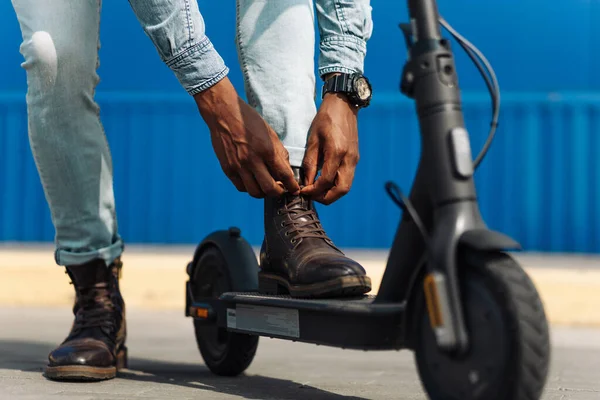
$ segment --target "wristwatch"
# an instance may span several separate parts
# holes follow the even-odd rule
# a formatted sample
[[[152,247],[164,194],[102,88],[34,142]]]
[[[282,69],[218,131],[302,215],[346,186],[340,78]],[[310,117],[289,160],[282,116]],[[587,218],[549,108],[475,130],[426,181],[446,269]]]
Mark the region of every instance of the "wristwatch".
[[[322,98],[328,93],[341,93],[346,95],[351,103],[360,108],[364,108],[369,105],[372,97],[372,88],[370,83],[366,77],[361,74],[356,73],[354,74],[342,74],[336,75],[326,80],[323,86],[322,93]]]

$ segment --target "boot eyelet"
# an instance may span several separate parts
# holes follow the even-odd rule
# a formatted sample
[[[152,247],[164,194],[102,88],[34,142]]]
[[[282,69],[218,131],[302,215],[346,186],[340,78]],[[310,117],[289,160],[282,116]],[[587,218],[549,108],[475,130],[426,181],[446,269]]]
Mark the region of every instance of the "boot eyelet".
[[[294,244],[298,241],[296,239],[292,239],[291,242],[293,244]]]
[[[281,210],[277,210],[277,214],[278,216],[282,215]]]
[[[281,222],[280,226],[281,224],[281,227],[285,227],[285,222]]]
[[[290,232],[285,232],[285,236],[289,236]]]

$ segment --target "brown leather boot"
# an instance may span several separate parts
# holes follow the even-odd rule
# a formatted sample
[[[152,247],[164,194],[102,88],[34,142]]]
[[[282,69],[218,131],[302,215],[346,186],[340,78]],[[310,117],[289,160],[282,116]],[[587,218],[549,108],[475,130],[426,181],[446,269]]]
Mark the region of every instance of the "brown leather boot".
[[[289,294],[294,297],[330,297],[363,295],[371,290],[371,281],[361,265],[345,256],[334,244],[324,231],[312,201],[304,197],[287,194],[279,198],[265,198],[264,217],[265,235],[260,254],[259,292],[266,294]],[[301,171],[294,169],[300,183]]]
[[[82,265],[66,267],[66,272],[70,277],[76,291],[76,298],[73,310],[75,318],[71,331],[65,341],[49,355],[49,363],[46,369],[46,377],[56,380],[79,380],[94,381],[114,378],[118,369],[125,368],[127,361],[125,307],[119,288],[119,280],[122,264],[119,259],[108,267],[103,260],[96,260]]]

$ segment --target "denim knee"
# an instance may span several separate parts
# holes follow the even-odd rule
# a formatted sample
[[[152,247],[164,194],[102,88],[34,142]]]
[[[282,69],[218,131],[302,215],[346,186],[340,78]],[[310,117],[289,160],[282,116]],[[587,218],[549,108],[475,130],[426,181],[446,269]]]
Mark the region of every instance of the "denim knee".
[[[22,50],[26,60],[23,64],[28,74],[29,82],[29,90],[31,95],[47,95],[51,94],[60,98],[64,95],[71,95],[84,93],[91,94],[99,79],[96,73],[97,63],[97,57],[93,55],[97,48],[87,49],[78,44],[76,39],[68,40],[62,40],[45,31],[37,31],[32,34],[31,38],[23,43]]]

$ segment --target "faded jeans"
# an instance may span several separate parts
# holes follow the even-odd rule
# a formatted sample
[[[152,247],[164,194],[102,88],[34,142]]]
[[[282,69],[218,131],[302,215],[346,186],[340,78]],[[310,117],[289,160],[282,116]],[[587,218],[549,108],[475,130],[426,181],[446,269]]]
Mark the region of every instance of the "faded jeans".
[[[56,232],[56,262],[60,265],[82,264],[101,257],[109,264],[122,254],[124,244],[119,235],[113,188],[113,172],[111,156],[94,96],[99,79],[97,75],[101,0],[12,0],[22,32],[21,52],[25,60],[22,65],[27,73],[28,92],[26,97],[28,113],[29,140]],[[309,128],[316,112],[315,100],[316,82],[314,71],[314,16],[312,0],[237,0],[237,47],[245,82],[246,95],[250,104],[255,107],[278,134],[289,153],[291,166],[301,166]],[[175,74],[190,94],[204,87],[190,87],[192,77],[182,69]],[[142,9],[150,3],[130,1],[146,32],[150,24],[144,25]],[[349,69],[341,65],[332,67],[328,64],[319,68],[319,73]],[[359,58],[349,70],[360,70],[363,64]],[[160,53],[160,37],[150,35]],[[219,65],[220,57],[213,55],[211,67]],[[366,25],[365,37],[370,35],[370,19]],[[349,59],[353,57],[352,46],[347,46]],[[219,80],[227,72],[220,71]],[[193,23],[204,25],[202,20]]]

